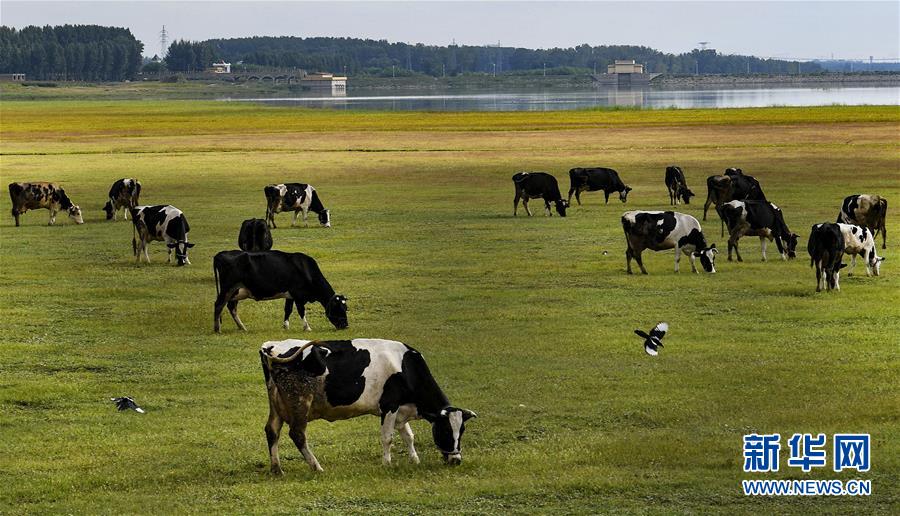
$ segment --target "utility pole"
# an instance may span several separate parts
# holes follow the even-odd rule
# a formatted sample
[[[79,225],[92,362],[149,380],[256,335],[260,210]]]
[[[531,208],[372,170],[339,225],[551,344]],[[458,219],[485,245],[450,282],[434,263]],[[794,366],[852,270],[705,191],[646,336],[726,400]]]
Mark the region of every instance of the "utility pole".
[[[543,76],[546,77],[546,63],[543,63]]]
[[[167,44],[168,40],[168,35],[164,24],[160,33],[160,39],[161,51],[160,53],[161,59],[164,59],[166,55],[168,46]]]
[[[492,76],[495,77],[496,77],[496,63],[492,63]]]

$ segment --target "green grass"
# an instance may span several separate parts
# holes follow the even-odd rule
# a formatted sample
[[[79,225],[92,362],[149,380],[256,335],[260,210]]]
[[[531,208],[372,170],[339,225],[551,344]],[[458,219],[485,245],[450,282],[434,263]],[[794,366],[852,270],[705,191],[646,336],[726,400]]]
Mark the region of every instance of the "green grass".
[[[0,203],[0,513],[247,512],[380,512],[895,513],[900,499],[900,403],[898,218],[891,209],[882,277],[843,277],[841,293],[816,293],[804,246],[811,223],[834,220],[844,195],[867,191],[900,200],[899,110],[895,107],[854,107],[534,113],[352,113],[199,102],[2,102],[0,180],[58,180],[85,212],[86,224],[47,226],[47,211],[28,212],[14,229],[7,197]],[[443,467],[424,423],[413,423],[423,464],[411,467],[397,444],[394,468],[381,467],[377,417],[309,425],[308,437],[326,473],[313,475],[289,442],[281,445],[285,478],[269,476],[263,429],[268,407],[256,350],[263,341],[286,338],[382,337],[401,340],[423,351],[437,380],[455,404],[477,411],[463,442],[464,465]],[[797,261],[760,263],[756,238],[743,239],[743,264],[718,261],[716,275],[673,274],[671,252],[644,254],[650,276],[626,276],[620,216],[625,209],[667,209],[664,168],[679,163],[701,199],[706,176],[735,165],[756,176],[802,240]],[[316,305],[309,308],[312,333],[280,330],[280,302],[241,303],[245,334],[225,318],[223,335],[212,334],[212,255],[235,246],[241,220],[264,214],[263,185],[288,180],[314,183],[332,212],[334,228],[290,228],[285,214],[273,234],[277,248],[313,255],[335,288],[350,297],[350,330],[336,332]],[[804,473],[783,465],[781,474],[742,474],[741,437],[750,432],[872,433],[874,467],[866,474]],[[107,223],[100,209],[110,184],[119,177],[139,177],[145,203],[171,203],[184,210],[191,224],[192,267],[167,266],[162,244],[151,244],[151,265],[133,263],[130,222]],[[626,206],[589,193],[567,218],[512,217],[512,174],[519,170],[549,170],[567,190],[569,167],[612,165],[634,189]],[[741,478],[871,478],[874,495],[861,498],[746,498],[739,493]],[[648,328],[661,319],[672,324],[666,347],[655,360],[643,354],[633,328]],[[148,414],[116,413],[108,397],[133,395]],[[712,240],[725,247],[714,215],[704,226]],[[678,209],[701,217],[702,200]]]

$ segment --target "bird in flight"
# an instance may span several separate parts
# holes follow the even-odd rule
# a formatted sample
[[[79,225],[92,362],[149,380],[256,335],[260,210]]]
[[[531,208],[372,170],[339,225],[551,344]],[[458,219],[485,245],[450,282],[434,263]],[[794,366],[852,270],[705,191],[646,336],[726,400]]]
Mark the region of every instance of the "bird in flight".
[[[115,402],[119,411],[122,411],[130,409],[134,410],[139,413],[145,413],[145,411],[135,403],[133,399],[129,397],[115,397],[109,399],[114,402]]]
[[[645,352],[649,355],[654,356],[658,356],[658,349],[663,346],[662,340],[668,330],[668,323],[664,322],[659,322],[648,334],[640,330],[634,330],[634,333],[643,338]]]

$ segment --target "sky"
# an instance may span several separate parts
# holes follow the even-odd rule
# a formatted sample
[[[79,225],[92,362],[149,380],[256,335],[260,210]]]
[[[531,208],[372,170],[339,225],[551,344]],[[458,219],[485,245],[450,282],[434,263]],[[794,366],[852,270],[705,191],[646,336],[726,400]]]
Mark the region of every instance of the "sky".
[[[362,2],[356,1],[305,2],[231,1],[22,1],[0,0],[0,24],[19,28],[29,25],[96,24],[128,27],[145,46],[144,54],[151,56],[160,52],[159,32],[164,24],[170,41],[177,39],[198,40],[259,35],[308,37],[315,36],[355,37],[440,45],[452,43],[477,45],[494,44],[531,48],[568,47],[586,43],[592,45],[637,44],[672,53],[688,52],[704,40],[721,53],[783,58],[900,59],[900,1],[877,2],[833,1],[748,2],[744,1],[695,2],[681,1],[641,2],[605,1],[587,2],[453,1]]]

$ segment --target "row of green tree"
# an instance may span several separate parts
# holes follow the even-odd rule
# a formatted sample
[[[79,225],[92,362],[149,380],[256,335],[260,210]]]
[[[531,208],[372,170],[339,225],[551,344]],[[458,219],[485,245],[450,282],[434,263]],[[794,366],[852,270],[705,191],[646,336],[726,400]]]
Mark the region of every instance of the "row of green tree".
[[[392,43],[382,40],[347,38],[252,37],[248,38],[215,39],[195,44],[209,50],[212,56],[236,63],[273,67],[294,68],[341,73],[382,75],[404,71],[436,76],[469,73],[497,73],[548,68],[581,68],[604,74],[607,65],[618,59],[632,59],[644,65],[647,73],[694,74],[726,74],[759,73],[778,74],[797,73],[798,62],[736,55],[722,55],[711,49],[671,55],[643,46],[592,46],[585,44],[569,48],[533,49],[492,46],[468,46],[464,45],[434,46],[420,44]],[[803,72],[820,71],[820,67],[813,63],[803,63]]]
[[[143,44],[134,37],[129,29],[94,25],[64,25],[55,27],[47,26],[41,27],[29,26],[20,30],[0,25],[0,73],[25,73],[28,79],[47,80],[119,81],[133,78],[141,69]]]

